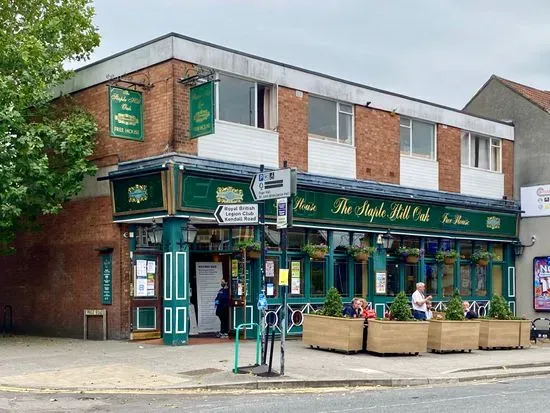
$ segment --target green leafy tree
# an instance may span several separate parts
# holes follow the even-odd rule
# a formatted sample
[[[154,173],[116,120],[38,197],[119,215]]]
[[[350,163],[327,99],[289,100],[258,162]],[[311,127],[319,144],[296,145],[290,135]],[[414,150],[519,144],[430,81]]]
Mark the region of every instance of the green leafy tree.
[[[343,317],[343,305],[341,297],[337,289],[333,287],[329,289],[325,299],[324,305],[319,314],[332,317]]]
[[[8,251],[17,230],[34,226],[39,215],[58,213],[63,203],[80,191],[84,176],[95,173],[95,167],[86,159],[93,153],[96,124],[92,117],[74,105],[70,98],[60,98],[53,102],[52,90],[61,84],[73,74],[62,66],[67,62],[86,60],[92,51],[99,43],[99,35],[92,22],[94,11],[90,0],[0,0],[0,254]]]
[[[464,311],[462,305],[462,299],[458,290],[456,289],[447,305],[445,313],[445,320],[462,321],[465,319],[464,315]]]
[[[506,320],[510,320],[515,319],[508,305],[503,297],[499,295],[494,295],[490,302],[490,306],[489,310],[488,317],[492,319]]]
[[[402,290],[396,297],[389,309],[390,315],[391,320],[402,321],[408,321],[413,319],[412,314],[411,308],[408,301],[407,297]]]

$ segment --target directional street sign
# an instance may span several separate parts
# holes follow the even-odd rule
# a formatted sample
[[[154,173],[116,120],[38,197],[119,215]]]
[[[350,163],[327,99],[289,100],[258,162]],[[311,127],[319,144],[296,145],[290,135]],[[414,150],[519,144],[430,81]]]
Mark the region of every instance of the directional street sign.
[[[220,204],[217,208],[214,214],[215,218],[220,225],[258,225],[258,204]]]
[[[260,201],[281,198],[288,198],[296,192],[296,171],[289,168],[272,171],[259,173],[254,176],[250,185],[250,189],[253,196],[256,201]]]

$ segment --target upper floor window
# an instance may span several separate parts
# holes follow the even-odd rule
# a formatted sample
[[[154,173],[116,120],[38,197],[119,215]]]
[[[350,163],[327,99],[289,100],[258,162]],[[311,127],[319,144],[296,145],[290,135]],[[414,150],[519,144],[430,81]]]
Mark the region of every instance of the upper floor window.
[[[461,164],[468,167],[477,168],[497,172],[501,172],[501,166],[502,150],[501,139],[482,136],[468,132],[462,132],[461,153]]]
[[[401,155],[404,155],[418,157],[429,159],[435,159],[435,125],[433,124],[407,118],[401,117],[400,122],[400,147]]]
[[[308,127],[309,134],[318,137],[345,144],[353,145],[353,105],[325,99],[313,96],[309,96],[308,103],[308,112],[309,116]]]
[[[274,129],[276,125],[275,115],[276,101],[276,93],[271,85],[264,84],[249,80],[223,74],[219,74],[219,82],[217,82],[217,119],[266,129]]]

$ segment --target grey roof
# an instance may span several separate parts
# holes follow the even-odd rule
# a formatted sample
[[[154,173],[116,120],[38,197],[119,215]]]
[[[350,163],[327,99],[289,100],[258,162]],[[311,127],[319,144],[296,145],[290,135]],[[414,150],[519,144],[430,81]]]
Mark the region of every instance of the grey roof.
[[[497,212],[520,213],[520,204],[512,200],[482,198],[449,192],[410,188],[392,184],[317,175],[306,173],[298,173],[298,187],[341,193],[378,198],[400,200],[460,207],[474,208]],[[145,172],[149,170],[163,166],[168,163],[178,164],[185,170],[191,173],[222,177],[243,181],[249,181],[255,173],[259,173],[260,168],[256,166],[237,164],[230,162],[206,159],[195,156],[171,153],[163,155],[139,160],[120,163],[118,171],[109,173],[109,178],[115,178],[123,174]]]

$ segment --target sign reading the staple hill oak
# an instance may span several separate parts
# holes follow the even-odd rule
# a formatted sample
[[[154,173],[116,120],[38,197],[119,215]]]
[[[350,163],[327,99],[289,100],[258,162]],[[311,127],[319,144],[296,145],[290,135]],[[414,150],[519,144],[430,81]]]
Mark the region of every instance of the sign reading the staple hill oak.
[[[373,198],[299,189],[294,199],[293,215],[295,220],[311,223],[335,224],[385,229],[392,228],[413,229],[465,234],[494,236],[511,238],[517,236],[516,215],[512,213],[492,212],[413,202]],[[225,197],[229,197],[230,192],[245,194],[240,202],[253,202],[252,197],[246,183],[193,176],[183,175],[179,207],[181,210],[203,212],[215,210],[222,190]],[[266,216],[276,217],[276,200],[265,204]]]
[[[190,138],[193,139],[202,136],[214,133],[214,119],[213,115],[214,93],[214,82],[209,82],[190,88],[190,106],[189,110],[190,116]]]
[[[143,131],[143,101],[141,92],[117,87],[109,86],[109,93],[110,123],[110,135],[114,137],[143,141],[144,134]]]

